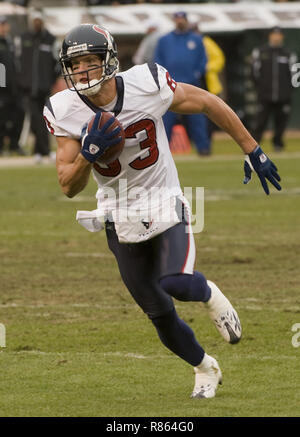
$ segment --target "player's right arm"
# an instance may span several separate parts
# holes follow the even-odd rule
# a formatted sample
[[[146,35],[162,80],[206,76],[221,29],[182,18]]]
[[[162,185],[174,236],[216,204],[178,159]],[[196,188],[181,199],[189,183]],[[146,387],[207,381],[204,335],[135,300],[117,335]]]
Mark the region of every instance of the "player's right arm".
[[[84,189],[88,182],[92,167],[92,163],[86,160],[80,152],[81,148],[81,143],[77,140],[69,137],[57,136],[56,138],[58,146],[56,156],[56,165],[59,183],[64,194],[71,198],[73,197]]]
[[[94,162],[104,154],[107,149],[117,144],[121,141],[121,126],[109,130],[115,121],[115,117],[110,117],[100,128],[99,125],[102,115],[102,111],[98,111],[93,119],[92,126],[88,129],[87,123],[83,129],[81,141],[69,137],[57,136],[58,147],[56,163],[59,182],[63,192],[69,197],[73,197],[85,188],[88,182],[90,173]]]

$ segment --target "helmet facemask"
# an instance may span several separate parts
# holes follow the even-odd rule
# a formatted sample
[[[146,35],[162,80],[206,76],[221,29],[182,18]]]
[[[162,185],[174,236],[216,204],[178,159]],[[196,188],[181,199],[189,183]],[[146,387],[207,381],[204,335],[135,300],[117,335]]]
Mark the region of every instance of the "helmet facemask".
[[[73,65],[72,60],[63,63],[63,70],[64,72],[63,76],[67,84],[68,88],[72,90],[77,92],[82,95],[89,96],[96,94],[101,88],[101,86],[105,79],[105,66],[103,61],[98,65],[92,67],[86,70],[82,70],[78,72],[73,70]],[[91,72],[99,72],[102,71],[101,77],[99,79],[95,78],[91,79]],[[83,78],[87,80],[84,82],[82,82],[78,79],[82,79]],[[75,57],[72,58],[75,59]]]

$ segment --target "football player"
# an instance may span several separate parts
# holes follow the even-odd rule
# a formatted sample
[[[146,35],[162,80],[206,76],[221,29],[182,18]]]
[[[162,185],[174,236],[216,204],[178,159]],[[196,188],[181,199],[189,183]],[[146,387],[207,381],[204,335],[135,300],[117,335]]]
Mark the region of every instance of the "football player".
[[[182,83],[176,83],[164,68],[154,63],[139,65],[119,74],[116,46],[113,37],[105,28],[92,24],[82,24],[71,30],[63,41],[60,60],[68,88],[52,96],[44,108],[44,117],[49,130],[57,139],[57,168],[59,183],[65,195],[72,197],[84,189],[92,172],[98,186],[97,196],[98,208],[103,214],[108,244],[117,261],[122,279],[134,299],[151,320],[163,344],[173,352],[194,367],[195,383],[192,398],[213,398],[222,376],[216,359],[207,354],[197,340],[191,328],[177,315],[172,297],[182,301],[203,302],[216,327],[226,342],[233,344],[241,339],[241,324],[237,313],[229,301],[213,281],[208,281],[202,273],[194,270],[195,246],[190,223],[189,206],[181,191],[176,168],[171,154],[162,119],[165,112],[169,110],[184,114],[203,112],[215,123],[232,136],[247,156],[245,167],[245,183],[249,182],[253,169],[257,172],[265,191],[269,194],[267,179],[280,191],[280,178],[274,165],[251,136],[233,111],[219,98],[199,88]],[[154,186],[162,189],[163,194],[148,215],[135,222],[121,219],[116,211],[124,201],[135,210],[145,210],[145,197]],[[105,151],[121,140],[120,127],[110,129],[114,116],[103,125],[99,124],[102,111],[110,111],[122,123],[126,137],[124,149],[118,159],[106,165],[98,161]],[[170,221],[166,223],[159,220],[161,209],[170,211]],[[82,131],[82,127],[94,116],[92,129]],[[131,196],[134,189],[141,192],[141,196]],[[114,192],[116,196],[107,196],[108,189]]]

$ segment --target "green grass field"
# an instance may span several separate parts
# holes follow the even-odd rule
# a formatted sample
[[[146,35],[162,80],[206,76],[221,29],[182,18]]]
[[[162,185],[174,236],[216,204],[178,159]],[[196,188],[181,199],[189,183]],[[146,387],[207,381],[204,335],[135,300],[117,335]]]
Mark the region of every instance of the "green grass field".
[[[218,284],[237,308],[243,325],[243,340],[237,345],[228,345],[221,338],[202,307],[193,303],[176,303],[179,315],[190,324],[206,351],[217,358],[223,372],[223,386],[218,390],[216,398],[209,400],[193,400],[189,398],[194,382],[193,370],[188,364],[173,355],[162,346],[151,323],[134,303],[121,281],[116,264],[107,247],[104,233],[90,234],[75,222],[76,209],[94,209],[95,182],[91,180],[86,190],[72,200],[65,198],[60,192],[54,166],[9,167],[0,169],[0,197],[1,201],[0,240],[1,271],[0,276],[0,322],[6,326],[6,348],[0,348],[1,381],[0,388],[0,416],[96,416],[100,417],[143,416],[155,417],[254,416],[300,416],[300,349],[292,346],[292,326],[300,321],[300,200],[300,140],[290,140],[287,151],[281,155],[271,154],[280,169],[283,189],[280,193],[272,189],[269,198],[264,194],[256,177],[247,187],[243,185],[242,159],[237,159],[238,149],[228,141],[218,141],[212,158],[178,158],[177,165],[183,186],[205,186],[205,230],[196,236],[197,255],[196,268]]]

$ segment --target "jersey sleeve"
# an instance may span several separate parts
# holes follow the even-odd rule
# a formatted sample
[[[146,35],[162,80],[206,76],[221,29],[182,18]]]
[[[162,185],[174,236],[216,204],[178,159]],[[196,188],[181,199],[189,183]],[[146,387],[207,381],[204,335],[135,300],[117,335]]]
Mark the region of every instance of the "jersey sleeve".
[[[158,64],[157,63],[158,75],[158,80],[160,88],[160,95],[163,101],[168,101],[172,102],[174,95],[175,90],[177,86],[176,82],[165,68]]]
[[[53,113],[49,108],[49,106],[45,105],[44,108],[43,113],[43,117],[45,121],[46,125],[47,128],[50,133],[55,136],[66,136],[64,137],[70,136],[67,131],[58,126],[55,118]]]
[[[157,87],[156,91],[160,99],[160,104],[156,108],[155,112],[157,116],[161,116],[165,114],[169,108],[173,101],[174,95],[176,88],[177,84],[166,69],[162,66],[158,64],[153,64],[153,67],[152,67],[150,63],[150,70],[153,68],[152,75],[155,81]]]

